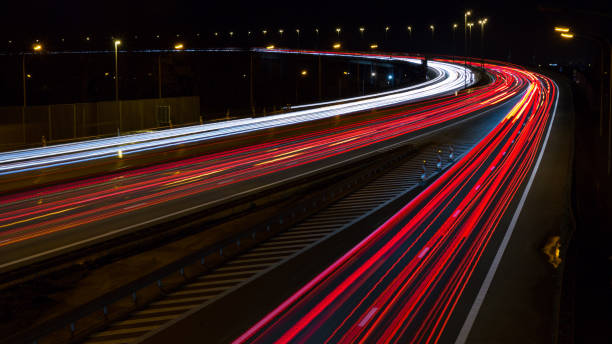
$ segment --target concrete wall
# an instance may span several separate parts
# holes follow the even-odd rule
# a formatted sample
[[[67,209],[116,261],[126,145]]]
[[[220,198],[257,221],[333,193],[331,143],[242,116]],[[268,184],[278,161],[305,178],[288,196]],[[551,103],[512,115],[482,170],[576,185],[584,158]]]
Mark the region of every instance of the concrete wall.
[[[169,106],[172,124],[177,125],[198,122],[200,114],[200,102],[198,96],[193,97],[184,97],[153,99],[129,100],[117,102],[109,101],[93,103],[59,104],[53,105],[18,107],[0,107],[0,145],[40,143],[43,136],[49,141],[57,141],[73,139],[81,137],[116,134],[118,128],[123,132],[160,127],[157,117],[157,107],[162,106]]]

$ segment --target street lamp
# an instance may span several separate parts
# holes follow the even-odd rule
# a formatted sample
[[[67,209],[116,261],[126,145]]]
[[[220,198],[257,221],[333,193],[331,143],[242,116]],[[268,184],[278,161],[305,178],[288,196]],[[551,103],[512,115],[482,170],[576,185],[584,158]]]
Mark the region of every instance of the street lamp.
[[[432,33],[432,40],[434,36],[435,29],[434,25],[430,25],[429,27]]]
[[[118,46],[122,44],[120,40],[115,40],[114,43],[114,51],[115,71],[115,100],[117,101],[119,100],[119,96],[118,75]]]
[[[340,36],[341,28],[339,27],[338,28],[337,26],[336,31],[339,39]]]
[[[469,39],[468,48],[468,52],[471,52],[471,46],[472,32],[472,28],[474,24],[474,23],[471,22],[466,25],[468,25],[469,33]]]
[[[121,106],[119,102],[119,86],[118,79],[119,81],[118,72],[118,46],[121,45],[121,41],[117,39],[115,40],[114,41],[114,50],[115,72],[115,100],[117,103],[118,108],[119,106],[118,113],[119,115],[118,134],[120,133],[122,121],[122,111]]]
[[[390,29],[389,25],[388,27],[387,25],[385,28],[385,41],[387,41],[388,36],[388,32]]]
[[[453,63],[455,58],[456,52],[456,38],[455,40],[456,34],[456,30],[458,26],[458,24],[457,23],[453,23],[452,28],[452,33],[453,51]]]
[[[283,36],[284,30],[283,29],[279,29],[279,33],[281,37],[282,40],[282,34]]]
[[[467,57],[468,53],[467,38],[467,32],[468,28],[467,23],[467,17],[471,15],[471,10],[470,12],[469,10],[465,12],[464,17],[464,69],[466,76],[467,74]],[[467,87],[467,78],[464,78],[465,82],[465,86]]]
[[[477,22],[480,24],[481,28],[481,58],[482,68],[484,68],[484,26],[488,21],[487,17],[482,19]]]
[[[412,28],[411,26],[407,26],[407,29],[409,33],[409,37],[411,40],[412,36]]]
[[[364,33],[365,29],[364,27],[360,27],[359,30],[362,38],[364,37]]]

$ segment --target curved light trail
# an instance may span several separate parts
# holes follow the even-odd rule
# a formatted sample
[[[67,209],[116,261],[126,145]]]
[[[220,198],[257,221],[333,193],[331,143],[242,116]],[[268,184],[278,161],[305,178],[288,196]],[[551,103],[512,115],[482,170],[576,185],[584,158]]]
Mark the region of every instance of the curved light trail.
[[[388,92],[326,103],[310,104],[306,106],[317,107],[282,114],[257,118],[250,118],[164,130],[155,132],[137,134],[29,149],[24,150],[0,153],[0,176],[4,176],[24,172],[69,165],[81,162],[117,157],[119,151],[122,157],[141,152],[168,148],[179,145],[215,139],[267,129],[349,114],[361,111],[412,102],[451,93],[464,88],[467,77],[469,85],[473,83],[474,77],[472,73],[459,66],[444,62],[431,61],[428,65],[436,73],[436,77],[424,83]],[[419,64],[422,60],[403,57],[388,57],[354,53],[354,57],[402,61]],[[318,52],[296,52],[276,50],[272,51],[263,49],[264,52],[313,54]],[[345,56],[346,54],[327,53],[327,55]]]
[[[524,91],[513,107],[496,127],[459,161],[395,215],[356,246],[237,339],[233,343],[301,343],[306,342],[329,343],[431,343],[455,341],[457,333],[448,333],[453,317],[461,317],[456,308],[469,285],[477,285],[483,279],[474,275],[476,267],[489,265],[484,253],[505,229],[503,225],[515,196],[532,170],[538,154],[544,153],[543,140],[552,123],[551,117],[556,109],[557,87],[546,77],[511,66],[488,64],[487,69],[524,85]]]
[[[90,242],[101,237],[133,228],[142,223],[150,223],[159,218],[171,215],[184,215],[198,207],[188,204],[202,204],[207,199],[219,199],[219,192],[235,192],[235,188],[246,187],[240,182],[261,180],[261,177],[283,173],[295,175],[312,169],[313,164],[331,159],[350,159],[350,155],[368,151],[377,145],[386,145],[394,140],[432,129],[469,116],[480,110],[488,109],[523,92],[526,86],[525,81],[492,70],[495,80],[490,84],[451,96],[425,101],[416,106],[395,107],[374,115],[366,113],[353,115],[352,119],[362,119],[351,123],[323,130],[311,130],[306,134],[193,158],[105,176],[0,197],[0,253],[0,270],[49,254],[57,254],[64,248],[71,248],[78,244]],[[4,251],[18,245],[11,255]]]

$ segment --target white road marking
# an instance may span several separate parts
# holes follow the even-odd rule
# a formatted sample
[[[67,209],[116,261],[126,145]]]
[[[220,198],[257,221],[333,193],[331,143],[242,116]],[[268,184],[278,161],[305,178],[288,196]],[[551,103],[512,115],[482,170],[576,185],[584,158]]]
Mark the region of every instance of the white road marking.
[[[373,307],[362,320],[358,325],[360,327],[364,327],[365,325],[371,318],[378,309],[377,307]]]
[[[469,334],[484,300],[507,245],[515,227],[531,187],[546,148],[550,134],[556,115],[559,94],[558,92],[553,113],[542,148],[532,172],[527,185],[522,195],[519,203],[515,211],[508,229],[505,234],[497,252],[475,300],[454,344],[462,344],[466,342]]]

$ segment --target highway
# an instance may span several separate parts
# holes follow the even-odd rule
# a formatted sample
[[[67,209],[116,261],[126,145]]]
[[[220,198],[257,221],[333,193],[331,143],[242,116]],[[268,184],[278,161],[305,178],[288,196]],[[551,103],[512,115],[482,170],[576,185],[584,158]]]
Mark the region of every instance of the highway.
[[[395,107],[374,113],[369,112],[350,115],[351,123],[335,116],[331,119],[335,124],[328,129],[306,130],[301,135],[184,160],[57,185],[0,197],[0,271],[6,271],[121,235],[140,230],[153,224],[179,218],[230,198],[270,187],[348,161],[376,153],[393,145],[405,144],[415,137],[443,127],[505,102],[524,92],[527,82],[500,72],[492,71],[496,81],[468,92],[423,102],[416,106]]]
[[[233,343],[276,343],[299,342],[336,343],[410,343],[465,342],[478,309],[477,305],[482,299],[505,247],[503,243],[511,234],[542,157],[555,114],[558,96],[556,85],[546,77],[511,66],[488,64],[487,69],[521,85],[521,95],[512,100],[514,105],[499,124],[459,161],[414,199],[357,245],[238,337]]]
[[[259,130],[279,127],[350,114],[361,111],[423,100],[431,97],[452,93],[463,88],[466,83],[465,78],[469,79],[468,85],[472,85],[474,78],[473,73],[458,66],[443,62],[430,61],[428,68],[436,73],[436,77],[419,84],[391,91],[371,95],[315,104],[307,104],[296,108],[309,108],[281,114],[256,118],[249,118],[197,125],[180,128],[71,143],[0,153],[0,177],[9,176],[29,171],[56,168],[66,168],[79,163],[103,159],[116,159],[119,154],[124,159],[137,153],[160,150],[167,150],[179,145],[199,143],[216,139],[224,138],[239,134],[251,133]],[[354,57],[400,61],[407,63],[421,64],[422,60],[404,57],[393,57],[359,54]],[[292,53],[289,51],[263,49],[261,53]],[[303,54],[314,54],[318,52],[292,52]],[[329,54],[325,55],[344,56],[347,54]]]

